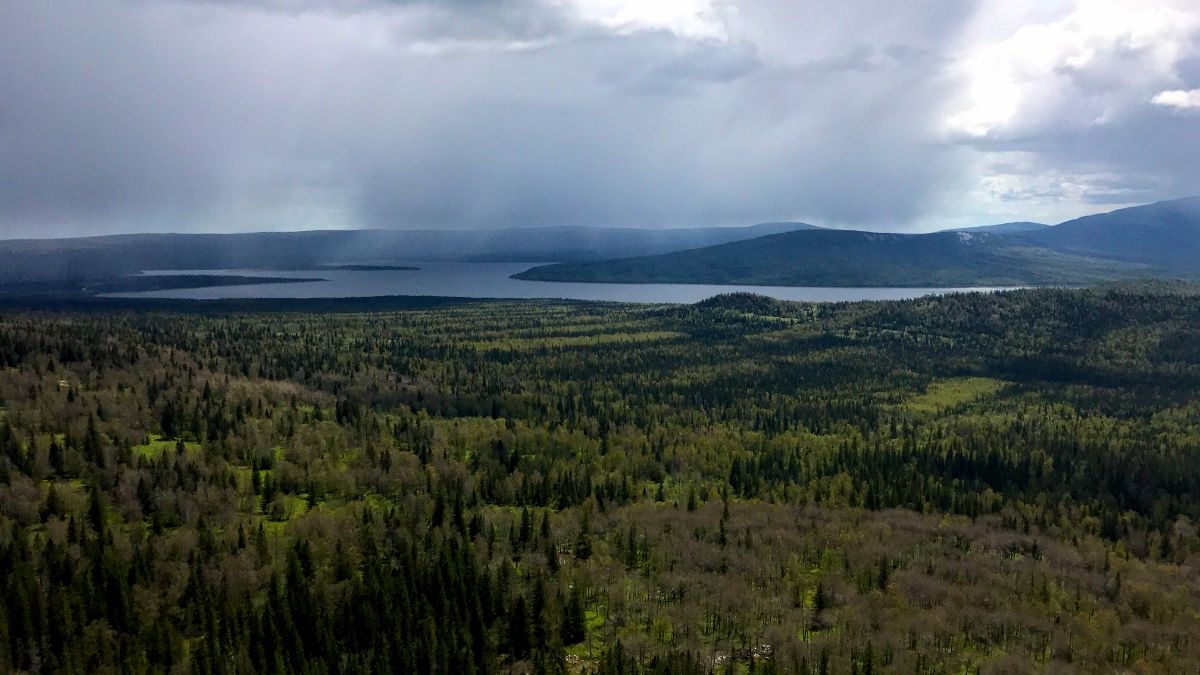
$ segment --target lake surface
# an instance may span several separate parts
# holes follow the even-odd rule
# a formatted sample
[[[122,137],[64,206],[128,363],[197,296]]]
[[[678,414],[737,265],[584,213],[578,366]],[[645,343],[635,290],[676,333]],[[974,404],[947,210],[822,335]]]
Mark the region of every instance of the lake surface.
[[[530,281],[511,279],[511,275],[542,263],[416,263],[419,270],[352,271],[348,270],[290,271],[266,270],[161,270],[145,274],[210,274],[302,278],[322,277],[324,281],[289,283],[255,284],[112,294],[116,297],[203,299],[246,298],[332,298],[398,295],[482,298],[541,298],[650,303],[693,303],[719,294],[746,291],[785,300],[825,302],[904,299],[943,293],[1004,290],[995,288],[860,288],[745,286],[690,284],[610,284]]]

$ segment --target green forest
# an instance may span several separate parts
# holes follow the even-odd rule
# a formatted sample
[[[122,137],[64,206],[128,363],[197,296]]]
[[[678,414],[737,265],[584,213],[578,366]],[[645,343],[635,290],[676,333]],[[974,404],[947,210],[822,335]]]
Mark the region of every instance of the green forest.
[[[732,294],[689,306],[536,301],[469,301],[373,308],[368,301],[313,310],[211,305],[93,306],[0,310],[0,673],[413,673],[766,674],[1200,672],[1200,295],[1193,286],[1140,282],[1085,290],[1045,289],[949,295],[894,302],[803,304]]]

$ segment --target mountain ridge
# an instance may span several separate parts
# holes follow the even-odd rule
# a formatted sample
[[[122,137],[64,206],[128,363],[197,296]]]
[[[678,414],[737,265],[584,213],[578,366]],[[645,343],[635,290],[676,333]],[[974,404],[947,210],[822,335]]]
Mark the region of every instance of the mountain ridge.
[[[1000,231],[989,231],[989,226],[922,234],[874,233],[851,230],[808,230],[785,233],[680,252],[596,262],[575,262],[536,267],[513,276],[521,280],[648,283],[699,283],[789,286],[902,286],[915,287],[1045,285],[1077,285],[1153,276],[1196,276],[1200,271],[1200,196],[1124,209],[1068,221],[1059,225],[1011,232],[1011,228],[1026,224],[1001,224]]]
[[[1169,268],[1188,268],[1200,261],[1200,196],[1192,196],[1079,217],[1028,235],[1031,240],[1057,249],[1130,261],[1157,264]]]
[[[199,269],[319,269],[334,266],[390,266],[409,261],[546,262],[513,277],[527,280],[650,283],[702,283],[793,286],[936,286],[1084,284],[1151,276],[1196,276],[1200,271],[1200,197],[1187,197],[1081,217],[1051,226],[1023,221],[914,234],[828,229],[800,222],[768,222],[750,226],[660,229],[556,226],[489,230],[325,230],[289,232],[120,234],[73,238],[0,240],[0,283],[87,281],[120,277],[146,270]]]
[[[700,247],[793,230],[815,228],[805,223],[775,222],[744,227],[680,228],[676,229],[552,227],[491,230],[322,230],[289,232],[120,234],[58,239],[13,239],[0,241],[0,282],[108,278],[153,269],[311,269],[329,265],[364,264],[378,265],[412,261],[547,262],[603,259],[653,254]]]
[[[941,231],[956,232],[983,233],[1009,234],[1036,231],[1048,228],[1053,226],[1046,224],[1028,221],[1016,221],[989,225],[985,225],[955,228]]]
[[[982,233],[948,232],[921,234],[876,233],[845,230],[828,230],[785,233],[682,252],[597,262],[565,263],[536,267],[513,276],[525,280],[630,283],[701,283],[770,286],[911,287],[945,287],[1086,284],[1151,275],[1153,271],[1143,266],[1064,253],[1029,244],[1019,238]]]

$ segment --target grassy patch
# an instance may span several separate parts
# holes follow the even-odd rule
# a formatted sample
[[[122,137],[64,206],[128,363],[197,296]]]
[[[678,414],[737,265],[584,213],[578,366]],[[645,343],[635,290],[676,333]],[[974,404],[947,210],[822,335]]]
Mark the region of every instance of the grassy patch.
[[[303,493],[299,495],[278,494],[268,509],[268,514],[273,520],[282,521],[292,520],[304,515],[308,510],[307,494]]]
[[[177,447],[177,441],[173,439],[162,439],[159,435],[152,434],[148,437],[150,442],[133,446],[132,450],[136,453],[148,459],[155,459],[165,452],[174,452]],[[185,452],[190,456],[195,456],[199,454],[201,447],[198,442],[190,442],[184,441]]]
[[[585,611],[586,639],[581,643],[567,647],[566,651],[569,656],[574,656],[580,664],[590,664],[594,658],[603,652],[607,646],[606,639],[603,629],[605,621],[603,615],[595,608],[587,608]]]
[[[239,489],[244,490],[250,490],[253,481],[251,468],[247,466],[242,466],[234,465],[230,467],[236,479]],[[264,477],[260,472],[260,479]]]
[[[984,397],[994,395],[1002,389],[1007,383],[1001,380],[982,377],[969,377],[937,380],[930,384],[924,393],[903,404],[903,408],[915,413],[934,414],[969,403]]]

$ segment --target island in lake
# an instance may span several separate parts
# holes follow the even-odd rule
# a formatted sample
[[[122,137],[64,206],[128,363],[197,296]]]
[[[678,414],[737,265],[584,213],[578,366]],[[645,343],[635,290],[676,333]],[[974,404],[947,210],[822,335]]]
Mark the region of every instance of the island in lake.
[[[371,272],[374,271],[418,271],[422,268],[414,266],[392,265],[358,264],[344,264],[340,265],[321,265],[312,269],[320,270],[343,271]]]
[[[140,274],[105,279],[87,280],[69,280],[22,281],[0,284],[0,297],[85,297],[117,293],[142,292],[257,284],[298,283],[326,281],[322,278],[300,278],[219,274]]]

